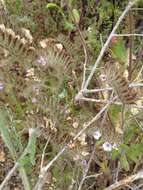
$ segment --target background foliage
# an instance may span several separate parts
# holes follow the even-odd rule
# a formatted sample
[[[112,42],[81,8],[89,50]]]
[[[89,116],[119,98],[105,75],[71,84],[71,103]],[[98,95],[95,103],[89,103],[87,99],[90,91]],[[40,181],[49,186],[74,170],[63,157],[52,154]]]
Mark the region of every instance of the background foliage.
[[[40,168],[42,155],[45,154],[44,165],[54,158],[61,148],[73,138],[86,122],[102,109],[104,104],[88,102],[75,102],[75,97],[79,90],[82,82],[83,72],[83,65],[85,57],[76,24],[78,26],[85,40],[88,51],[88,63],[87,74],[89,73],[101,49],[103,44],[108,37],[114,26],[118,18],[124,9],[128,1],[86,0],[71,0],[67,1],[57,0],[51,1],[41,0],[43,1],[35,0],[31,1],[25,0],[5,0],[5,8],[1,2],[1,17],[0,22],[6,26],[0,27],[0,124],[1,137],[0,162],[1,171],[0,180],[2,181],[12,166],[14,162],[18,161],[21,167],[18,172],[13,175],[7,186],[11,189],[17,188],[22,189],[32,189],[36,183]],[[142,110],[133,108],[126,110],[124,124],[125,127],[122,142],[115,132],[115,127],[121,126],[122,112],[122,105],[111,105],[108,111],[110,118],[106,117],[104,122],[100,119],[95,123],[83,134],[79,137],[77,142],[73,143],[70,148],[52,167],[48,172],[47,179],[44,189],[59,190],[74,190],[78,189],[81,180],[94,149],[96,150],[90,164],[88,172],[88,176],[94,176],[86,179],[83,184],[82,190],[103,189],[114,182],[116,178],[121,179],[129,174],[133,174],[142,168],[143,145],[142,122]],[[129,72],[128,65],[130,42],[130,38],[124,37],[118,39],[116,44],[111,44],[103,59],[101,66],[97,70],[89,88],[100,88],[109,87],[108,83],[99,79],[105,72],[107,62],[117,61],[123,63],[119,70]],[[132,23],[133,33],[141,33],[143,28],[142,18],[143,16],[142,11],[131,11],[132,21],[127,17],[118,29],[118,33],[130,33],[130,20]],[[138,75],[142,66],[142,37],[134,37],[133,42],[132,53],[135,58],[133,62],[135,66],[130,82],[134,80]],[[118,147],[109,152],[104,150],[102,146],[104,142],[116,143]],[[110,96],[110,93],[97,93],[90,98],[106,98]],[[95,132],[101,128],[103,136],[98,142],[94,136]],[[32,136],[29,135],[29,129],[36,129]],[[137,92],[138,96],[141,96],[142,90],[139,88]],[[142,97],[136,104],[142,105]],[[142,81],[142,72],[137,81]],[[140,185],[140,182],[131,185],[134,187]],[[142,8],[142,2],[140,1],[137,6]],[[100,175],[94,178],[95,173]],[[48,143],[45,150],[44,148],[47,141]],[[19,35],[18,40],[16,40],[16,35]],[[131,189],[127,187],[124,189]]]

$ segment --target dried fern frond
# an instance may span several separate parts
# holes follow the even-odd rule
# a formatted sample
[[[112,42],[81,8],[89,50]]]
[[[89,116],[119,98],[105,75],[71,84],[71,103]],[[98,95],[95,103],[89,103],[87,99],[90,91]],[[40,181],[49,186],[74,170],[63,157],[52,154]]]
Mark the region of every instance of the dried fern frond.
[[[54,52],[56,52],[64,58],[66,58],[66,62],[68,59],[68,64],[72,63],[73,61],[72,57],[70,56],[72,55],[69,55],[68,51],[64,46],[64,44],[56,39],[52,38],[47,38],[41,41],[40,42],[40,46],[44,49],[51,49],[52,51],[52,48]]]
[[[57,92],[59,88],[60,88],[62,83],[64,79],[65,73],[67,73],[67,71],[70,59],[69,61],[68,58],[62,53],[56,51],[58,50],[51,48],[47,48],[49,49],[43,49],[37,50],[38,57],[37,57],[36,61],[39,66],[40,64],[40,68],[39,73],[40,77],[44,78],[43,81],[47,81],[46,84],[49,89],[53,92]],[[42,71],[44,72],[41,72]]]
[[[73,63],[74,62],[80,61],[81,63],[81,57],[80,53],[82,50],[82,56],[83,54],[82,48],[80,43],[79,45],[80,40],[78,39],[76,39],[75,43],[71,42],[71,41],[67,36],[63,35],[59,35],[57,38],[58,41],[63,45],[65,50],[66,50],[66,54],[70,57],[71,57]]]
[[[63,54],[65,53],[61,52],[58,52],[57,49],[51,48],[47,48],[49,49],[39,49],[37,50],[37,54],[38,56],[36,60],[39,65],[43,65],[44,67],[45,68],[53,70],[58,70],[59,68],[60,67],[64,69],[64,70],[67,69],[68,64],[69,66],[70,61],[68,57]],[[60,73],[64,72],[63,71],[63,70],[61,71],[60,69]]]
[[[1,25],[0,26],[0,46],[4,47],[3,48],[8,50],[11,55],[16,56],[20,56],[18,55],[25,57],[29,55],[32,55],[32,53],[34,50],[34,48],[29,46],[28,42],[23,38],[20,38],[20,36],[15,34],[15,33],[12,29],[6,28],[3,24]]]
[[[129,82],[124,76],[124,72],[118,68],[117,69],[117,64],[113,63],[112,64],[108,64],[106,67],[106,71],[108,82],[111,87],[113,87],[113,88],[118,96],[118,97],[123,104],[127,104],[127,105],[131,104],[135,104],[136,99],[136,95],[134,91],[132,90],[134,89],[129,88]]]

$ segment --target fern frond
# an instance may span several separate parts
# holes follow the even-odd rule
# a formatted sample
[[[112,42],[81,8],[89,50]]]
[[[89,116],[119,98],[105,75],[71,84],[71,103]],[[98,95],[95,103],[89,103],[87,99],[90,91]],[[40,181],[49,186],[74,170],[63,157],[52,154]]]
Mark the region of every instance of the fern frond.
[[[111,63],[113,64],[109,64],[106,68],[106,70],[108,81],[110,86],[113,87],[113,88],[118,96],[118,97],[123,104],[127,104],[127,105],[131,104],[135,104],[136,99],[136,95],[133,90],[134,89],[129,88],[129,82],[124,76],[124,75],[123,71],[122,71],[116,67],[115,63]]]
[[[53,69],[58,71],[59,67],[64,68],[62,69],[67,69],[68,64],[69,66],[70,60],[63,52],[60,52],[56,50],[58,49],[48,47],[48,48],[44,50],[45,49],[37,50],[37,54],[38,56],[37,61],[40,63],[38,60],[43,59],[41,60],[41,64],[42,66],[42,61],[44,62],[43,65],[45,65],[45,69],[46,68],[48,69],[49,67],[52,71]],[[61,71],[60,69],[60,73],[64,72],[63,71],[63,70]]]
[[[82,50],[81,44],[79,44],[80,39],[79,41],[79,39],[74,42],[76,43],[71,42],[71,41],[67,36],[63,35],[59,35],[57,38],[58,41],[63,44],[65,51],[66,54],[71,58],[72,62],[78,62],[80,61],[81,63],[81,54],[80,54]],[[83,51],[82,54],[83,56]]]
[[[52,48],[53,49],[49,48],[46,50],[42,50],[44,49],[38,50],[38,53],[37,62],[40,66],[39,75],[40,79],[42,76],[43,80],[43,83],[44,87],[51,95],[52,96],[53,94],[56,95],[58,94],[60,89],[62,86],[64,80],[65,74],[66,72],[67,74],[67,67],[65,67],[69,64],[69,60],[62,54],[58,52]]]
[[[1,25],[0,26],[0,46],[4,47],[3,48],[8,50],[11,55],[16,56],[20,56],[18,55],[25,57],[29,55],[32,55],[32,53],[34,49],[35,48],[30,47],[28,43],[24,38],[20,38],[20,36],[15,34],[15,33],[12,29],[6,28],[3,24]]]

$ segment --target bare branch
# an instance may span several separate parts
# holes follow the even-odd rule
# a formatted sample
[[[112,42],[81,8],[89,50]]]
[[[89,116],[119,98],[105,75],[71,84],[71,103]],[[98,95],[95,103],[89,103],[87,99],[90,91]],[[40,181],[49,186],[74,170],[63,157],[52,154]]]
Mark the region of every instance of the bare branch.
[[[143,179],[143,171],[138,172],[137,174],[129,176],[117,182],[116,182],[103,190],[111,190],[119,188],[119,187],[127,185],[128,183],[132,183],[134,181],[139,179]]]
[[[3,181],[0,185],[0,190],[2,190],[4,187],[8,182],[12,176],[19,166],[19,163],[18,162],[16,163],[15,164],[11,170],[9,172]]]
[[[134,36],[143,37],[143,34],[129,33],[131,34],[115,34],[112,36],[119,37],[129,37]]]
[[[78,190],[81,190],[83,184],[85,180],[86,179],[88,178],[86,178],[90,167],[90,165],[94,156],[96,148],[96,145],[94,145],[94,148],[91,155],[89,160],[87,166],[83,175],[83,177],[79,185]]]

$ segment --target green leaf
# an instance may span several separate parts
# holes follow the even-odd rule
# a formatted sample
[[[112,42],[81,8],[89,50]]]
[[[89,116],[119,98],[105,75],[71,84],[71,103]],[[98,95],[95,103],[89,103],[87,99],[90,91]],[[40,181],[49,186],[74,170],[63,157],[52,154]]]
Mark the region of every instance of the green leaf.
[[[35,160],[36,148],[37,134],[33,133],[29,139],[29,141],[27,147],[27,152],[29,156],[30,162],[34,165],[35,164]]]
[[[109,110],[111,114],[111,116],[114,122],[115,121],[116,123],[118,116],[119,118],[119,113],[120,113],[122,108],[119,104],[119,106],[112,105]]]
[[[73,9],[72,12],[74,17],[76,21],[76,23],[79,23],[80,17],[80,15],[77,9]]]
[[[66,29],[70,31],[72,31],[76,29],[76,28],[73,23],[71,23],[67,21],[64,23],[65,29]]]
[[[133,144],[126,153],[129,159],[130,158],[132,161],[137,162],[139,157],[143,154],[143,144]]]
[[[55,3],[49,3],[46,5],[46,9],[56,9],[61,13],[64,18],[65,18],[64,12],[63,12],[62,8]]]
[[[140,129],[139,129],[137,124],[136,123],[132,123],[128,126],[127,127],[127,128],[125,132],[125,134],[124,143],[127,144],[130,142],[131,142],[132,138],[137,134]]]
[[[6,122],[6,117],[5,113],[1,110],[0,111],[0,129],[1,135],[3,140],[10,152],[14,160],[15,158],[16,160],[16,152],[14,146],[14,145],[10,136],[10,133],[7,127]]]
[[[67,96],[67,92],[66,89],[63,89],[61,93],[58,95],[59,99],[63,99]]]
[[[111,153],[112,159],[115,160],[120,157],[120,151],[118,150],[113,150]]]
[[[127,50],[125,47],[124,41],[121,39],[116,39],[119,40],[115,43],[117,44],[114,44],[111,48],[111,53],[113,57],[113,58],[117,59],[117,60],[122,62],[126,62],[128,57]]]
[[[36,147],[37,135],[36,131],[33,131],[30,137],[29,136],[29,140],[26,149],[25,147],[25,151],[24,151],[22,156],[21,157],[19,161],[21,165],[22,164],[23,165],[29,163],[29,162],[33,165],[35,165],[35,161]],[[30,129],[33,130],[35,129]]]
[[[126,171],[130,171],[128,170],[130,169],[128,161],[125,154],[123,154],[122,156],[121,154],[120,163],[121,161],[121,165]]]
[[[29,157],[30,156],[26,155],[19,160],[20,166],[24,167],[29,165],[30,161]]]

